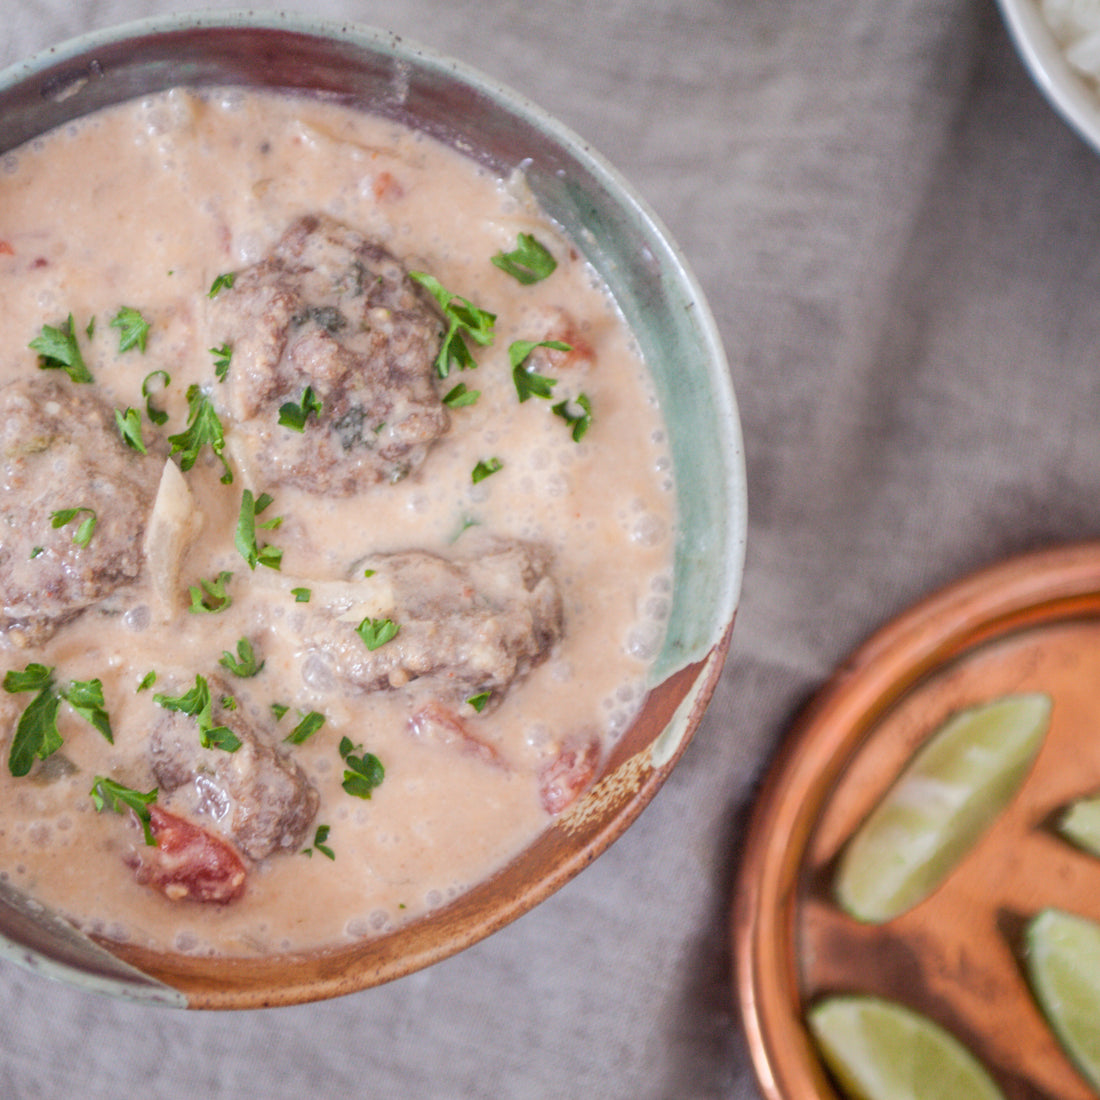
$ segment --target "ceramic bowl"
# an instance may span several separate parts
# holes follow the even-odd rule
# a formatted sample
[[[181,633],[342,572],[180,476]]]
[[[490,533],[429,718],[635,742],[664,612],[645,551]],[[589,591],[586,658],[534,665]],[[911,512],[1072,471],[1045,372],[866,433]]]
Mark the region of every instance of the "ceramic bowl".
[[[1068,60],[1066,47],[1078,37],[1060,29],[1058,35],[1044,16],[1040,0],[998,0],[1001,12],[1015,46],[1036,84],[1060,116],[1095,150],[1100,152],[1100,78],[1094,83]],[[1100,50],[1097,54],[1095,70],[1100,75]]]
[[[457,62],[378,30],[291,16],[231,15],[154,19],[77,39],[0,73],[0,153],[96,108],[178,85],[250,85],[324,94],[411,125],[450,142],[504,177],[519,165],[542,208],[562,226],[610,286],[651,367],[665,414],[679,489],[673,603],[666,641],[654,668],[646,704],[590,790],[509,865],[450,904],[389,934],[330,951],[245,959],[196,958],[92,941],[17,896],[0,901],[0,949],[8,958],[76,985],[147,1002],[199,1008],[252,1008],[326,998],[386,982],[444,958],[497,930],[558,889],[616,839],[650,801],[685,749],[714,689],[726,653],[740,589],[746,521],[745,481],[738,417],[723,350],[702,294],[674,244],[630,186],[583,141],[523,98]]]

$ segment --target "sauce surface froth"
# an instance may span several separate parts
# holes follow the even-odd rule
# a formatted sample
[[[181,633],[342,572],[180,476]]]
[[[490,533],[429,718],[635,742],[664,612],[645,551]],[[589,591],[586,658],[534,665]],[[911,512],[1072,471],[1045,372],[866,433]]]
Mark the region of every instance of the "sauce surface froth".
[[[0,876],[98,935],[174,951],[239,955],[307,949],[380,933],[447,901],[515,856],[575,797],[643,701],[646,669],[662,640],[670,587],[675,501],[660,412],[630,333],[590,267],[538,210],[519,179],[502,181],[450,149],[394,123],[314,100],[229,90],[210,93],[176,91],[103,111],[0,158],[0,298],[5,301],[0,396],[31,393],[25,413],[83,425],[59,449],[103,429],[89,411],[97,401],[139,423],[146,455],[111,439],[158,518],[138,514],[138,537],[108,513],[117,488],[90,458],[58,460],[33,507],[14,501],[0,539],[0,570],[80,582],[86,606],[61,611],[39,632],[32,597],[6,597],[3,672],[44,665],[62,696],[73,682],[101,681],[113,744],[63,698],[56,711],[62,746],[17,776],[0,764]],[[327,475],[278,476],[278,445],[306,446],[326,413],[311,409],[299,376],[287,383],[306,418],[302,433],[277,422],[278,392],[256,438],[243,431],[269,319],[285,296],[287,263],[272,260],[295,227],[379,247],[399,264],[496,316],[490,344],[466,338],[477,367],[431,378],[440,402],[461,382],[478,400],[446,409],[444,430],[411,459],[399,458],[355,489]],[[457,581],[475,605],[504,571],[475,569],[500,548],[535,548],[520,568],[544,603],[515,613],[530,637],[545,635],[504,679],[481,692],[444,667],[420,674],[381,660],[415,635],[386,573],[409,550],[472,570]],[[201,901],[185,888],[161,889],[142,872],[147,846],[135,814],[96,808],[89,792],[97,776],[142,793],[158,787],[157,804],[229,842],[246,874],[233,901]],[[199,797],[219,752],[234,783],[257,752],[280,760],[315,797],[268,851],[232,830],[222,794]],[[337,307],[285,307],[295,343],[278,368],[348,335]],[[205,747],[178,788],[157,753],[189,753],[174,742],[238,722],[258,733],[240,752]],[[224,464],[207,444],[187,470],[174,445],[204,394],[225,432]],[[550,276],[525,284],[490,261],[530,233],[558,262]],[[371,451],[395,426],[355,405],[332,430],[339,445]],[[93,380],[87,384],[29,348],[47,327],[73,337]],[[568,343],[570,351],[537,348],[521,369],[556,382],[521,402],[508,352],[515,341]],[[246,492],[272,500],[254,519],[255,546],[282,552],[250,566],[236,540]],[[344,790],[347,756],[375,756],[385,775],[366,800]],[[5,755],[34,690],[0,692]],[[104,594],[80,570],[113,537],[120,540]],[[201,675],[213,695],[207,719],[164,705],[195,688]],[[40,460],[23,438],[4,452],[6,494],[20,491],[13,470]],[[246,638],[262,670],[240,677],[219,660],[239,656]],[[120,351],[126,329],[124,307],[149,324],[142,342]],[[493,615],[477,620],[469,661],[481,660],[481,631],[509,631]],[[448,327],[427,289],[398,280],[439,321],[433,340]],[[311,713],[325,722],[298,745],[284,739]],[[390,618],[400,633],[371,650],[366,637]],[[210,606],[223,589],[230,605],[193,612],[191,589]],[[407,602],[437,583],[413,572]],[[96,526],[84,548],[72,541],[94,510]],[[217,276],[233,272],[238,284],[209,295]],[[462,617],[446,629],[464,645]],[[62,509],[90,509],[62,524]],[[129,573],[137,537],[147,541]]]

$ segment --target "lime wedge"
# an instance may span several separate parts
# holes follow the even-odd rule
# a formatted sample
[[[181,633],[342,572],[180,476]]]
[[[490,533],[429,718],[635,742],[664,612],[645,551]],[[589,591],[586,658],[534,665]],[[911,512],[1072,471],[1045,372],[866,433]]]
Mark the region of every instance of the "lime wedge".
[[[1079,799],[1071,804],[1058,824],[1058,830],[1065,838],[1092,855],[1100,856],[1100,795],[1093,795]]]
[[[1100,925],[1091,920],[1057,909],[1050,908],[1042,911],[1029,922],[1026,937],[1026,967],[1033,992],[1049,1024],[1068,1055],[1094,1089],[1100,1090]]]
[[[827,1067],[851,1100],[1003,1100],[1003,1095],[979,1061],[952,1035],[926,1017],[904,1006],[872,996],[833,996],[816,1004],[808,1014],[809,1026]]]
[[[956,713],[920,748],[892,787],[852,837],[842,855],[834,886],[837,903],[854,918],[869,923],[883,923],[915,906],[941,884],[1021,786],[1050,725],[1051,699],[1043,693],[1009,695]]]

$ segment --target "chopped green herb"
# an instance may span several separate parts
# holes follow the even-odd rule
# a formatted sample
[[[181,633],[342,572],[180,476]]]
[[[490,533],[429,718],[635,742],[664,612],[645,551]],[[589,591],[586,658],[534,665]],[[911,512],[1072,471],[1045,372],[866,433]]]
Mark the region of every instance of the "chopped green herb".
[[[322,411],[323,405],[320,399],[315,395],[311,386],[306,386],[299,405],[289,401],[280,406],[278,424],[300,433],[304,432],[306,422],[311,412],[318,418]]]
[[[499,458],[493,457],[491,459],[479,461],[472,471],[471,478],[472,482],[476,484],[503,468],[503,464]]]
[[[219,347],[207,349],[214,358],[215,374],[219,382],[224,382],[226,378],[231,364],[232,356],[232,346],[228,343],[224,343]]]
[[[231,289],[234,284],[236,276],[234,272],[221,273],[214,279],[207,296],[212,299],[223,289]]]
[[[286,705],[279,703],[272,703],[270,708],[277,721],[279,721],[283,718],[290,708]]]
[[[466,701],[477,713],[481,713],[491,698],[491,691],[484,691],[468,698]]]
[[[314,848],[330,860],[335,860],[335,854],[330,846],[326,846],[330,831],[330,826],[326,825],[319,825],[316,830],[313,845]],[[307,856],[311,854],[311,850],[307,848],[303,851]]]
[[[305,715],[284,740],[293,744],[301,744],[324,726],[326,719],[320,712],[312,711]]]
[[[6,692],[13,694],[31,691],[38,691],[48,687],[52,687],[52,678],[53,668],[37,663],[29,663],[23,671],[9,670],[5,675],[3,682],[3,687]]]
[[[60,694],[80,716],[84,718],[105,737],[108,742],[113,743],[113,735],[105,705],[102,683],[98,678],[88,681],[71,681],[67,687],[62,689]]]
[[[157,677],[156,671],[151,670],[144,676],[136,688],[136,692],[141,692],[147,690],[155,684]]]
[[[233,601],[225,588],[233,573],[227,571],[221,571],[215,579],[200,579],[198,584],[189,586],[191,605],[189,609],[192,613],[218,613],[227,609]]]
[[[581,392],[576,399],[575,404],[580,407],[581,413],[571,411],[569,401],[563,401],[553,406],[552,411],[565,420],[572,430],[572,437],[575,442],[580,442],[592,423],[592,413],[590,401],[585,394]]]
[[[117,813],[125,813],[127,809],[133,812],[142,826],[146,845],[155,846],[156,841],[151,828],[151,816],[148,806],[156,801],[158,792],[157,788],[145,793],[126,787],[107,777],[96,776],[89,792],[97,812],[101,812],[108,807]]]
[[[363,752],[359,755],[353,755],[357,747],[346,737],[342,737],[338,751],[346,766],[341,787],[348,793],[359,798],[370,799],[373,791],[383,782],[385,773],[383,765],[374,754]]]
[[[96,325],[96,318],[93,314],[85,328],[85,332],[88,339],[91,340],[94,336]]]
[[[223,708],[230,711],[236,711],[238,708],[238,704],[235,697],[224,693],[220,698],[220,703]]]
[[[560,341],[514,341],[509,347],[509,360],[512,368],[514,384],[521,404],[533,396],[548,399],[552,396],[552,389],[558,380],[540,375],[527,367],[527,360],[536,348],[543,347],[553,350],[570,351],[572,346]]]
[[[30,556],[31,560],[36,558],[45,552],[44,547],[40,546],[34,546],[31,551]]]
[[[78,525],[72,539],[73,543],[82,547],[87,547],[93,535],[97,521],[97,516],[93,509],[85,507],[75,507],[77,508],[63,509],[51,513],[51,526],[55,529],[65,526],[84,513],[88,514]]]
[[[58,328],[47,325],[42,325],[41,334],[30,342],[29,347],[40,354],[38,364],[41,369],[64,369],[74,383],[91,383],[95,380],[87,367],[80,350],[75,333],[73,317],[71,312],[64,327]]]
[[[221,460],[225,471],[221,479],[222,483],[229,484],[233,479],[232,471],[223,453],[225,446],[223,427],[212,403],[197,384],[193,384],[188,388],[187,397],[189,409],[189,420],[184,432],[169,436],[168,441],[171,446],[170,454],[181,454],[180,466],[183,471],[191,470],[203,446],[209,445],[214,454]]]
[[[262,660],[257,663],[253,647],[248,637],[242,637],[237,644],[237,655],[225,650],[217,663],[239,678],[248,678],[256,676],[264,667],[265,662]]]
[[[241,747],[241,741],[231,730],[224,726],[215,726],[213,720],[213,704],[208,685],[204,677],[196,673],[195,686],[183,695],[174,697],[159,693],[154,696],[154,702],[166,709],[182,713],[195,718],[199,729],[201,746],[208,748],[220,748],[228,752],[234,752]]]
[[[142,393],[146,400],[146,410],[149,418],[154,424],[162,425],[168,421],[168,413],[153,406],[150,390],[150,382],[158,376],[162,377],[164,389],[171,384],[171,378],[166,371],[158,369],[149,373],[142,382]]]
[[[363,573],[364,578],[369,578],[375,575],[377,571],[372,568],[366,568]]]
[[[268,544],[258,546],[256,536],[256,514],[271,503],[271,498],[265,493],[257,502],[250,489],[243,489],[235,538],[235,545],[242,556],[252,570],[259,564],[276,570],[280,569],[283,550]]]
[[[517,246],[512,252],[499,252],[490,259],[492,263],[524,285],[529,285],[545,279],[556,269],[557,263],[549,251],[532,234],[518,233]]]
[[[310,602],[311,596],[311,589],[304,587],[296,587],[290,591],[295,598],[295,602],[302,603],[306,603]]]
[[[363,619],[356,629],[356,631],[364,642],[369,650],[376,650],[394,638],[399,633],[399,627],[390,619],[373,619],[368,617]]]
[[[477,367],[466,341],[467,337],[482,347],[492,343],[496,315],[481,309],[468,300],[447,290],[432,276],[422,272],[409,272],[410,277],[430,293],[441,309],[448,324],[448,328],[435,361],[435,367],[439,377],[446,378],[453,367],[462,370]]]
[[[11,694],[35,692],[35,696],[24,710],[17,724],[10,748],[8,766],[12,775],[18,777],[27,775],[35,759],[45,759],[62,746],[63,742],[57,727],[57,714],[61,700],[53,681],[53,668],[37,663],[29,663],[23,671],[11,670],[6,673],[3,682],[4,690]]]
[[[148,333],[150,325],[138,310],[123,305],[111,321],[110,327],[120,329],[119,348],[120,355],[136,346],[140,352],[145,353]]]
[[[124,442],[133,449],[143,454],[148,453],[143,440],[140,413],[132,407],[128,407],[125,412],[115,409],[114,414],[117,427]]]
[[[476,526],[480,526],[480,520],[465,515],[462,519],[457,530],[449,541],[453,544],[469,529]]]
[[[468,389],[465,383],[460,382],[447,393],[442,399],[443,404],[452,409],[474,405],[480,396],[480,391]]]

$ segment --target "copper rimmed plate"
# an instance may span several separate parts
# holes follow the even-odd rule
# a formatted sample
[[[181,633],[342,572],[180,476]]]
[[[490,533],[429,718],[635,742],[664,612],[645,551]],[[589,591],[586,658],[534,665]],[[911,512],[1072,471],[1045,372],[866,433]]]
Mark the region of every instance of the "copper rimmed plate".
[[[1100,544],[1087,544],[1025,556],[980,572],[928,598],[877,633],[838,670],[803,714],[771,769],[755,808],[736,891],[733,918],[735,978],[747,1035],[762,1091],[771,1100],[807,1100],[837,1096],[803,1025],[804,1010],[819,997],[831,992],[867,992],[900,1000],[946,1026],[988,1066],[1009,1099],[1087,1100],[1093,1095],[1062,1053],[1030,996],[1020,964],[1020,933],[1029,916],[1051,904],[1100,920],[1100,861],[1076,850],[1056,835],[1051,822],[1073,798],[1100,790]],[[1054,701],[1051,728],[1033,768],[1017,797],[940,888],[916,908],[881,926],[862,925],[841,912],[830,898],[834,862],[844,843],[922,742],[952,711],[1016,691],[1046,691]]]

